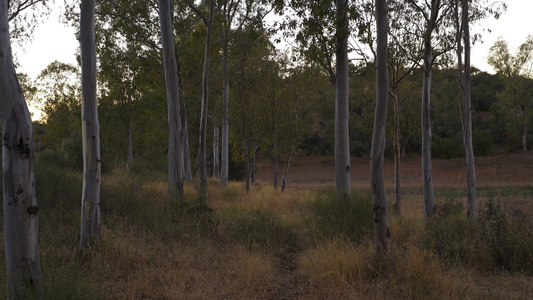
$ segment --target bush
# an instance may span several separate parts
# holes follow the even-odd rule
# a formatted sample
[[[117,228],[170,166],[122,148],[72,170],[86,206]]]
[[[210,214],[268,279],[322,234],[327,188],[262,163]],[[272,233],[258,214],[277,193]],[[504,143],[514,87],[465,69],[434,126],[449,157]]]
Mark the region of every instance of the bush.
[[[473,147],[474,155],[479,156],[484,156],[489,155],[493,153],[493,140],[491,132],[487,129],[488,130],[475,130],[474,129],[472,138],[473,140]]]
[[[456,158],[457,157],[461,157],[463,152],[462,149],[461,144],[454,140],[450,138],[440,138],[439,136],[435,136],[432,143],[432,155],[437,158],[448,159]]]
[[[467,263],[471,262],[476,252],[475,234],[471,223],[465,217],[464,207],[463,203],[451,198],[450,198],[435,207],[435,215],[429,219],[426,225],[425,230],[422,236],[422,244],[429,249],[433,250],[442,260],[451,264],[460,263]]]
[[[240,209],[235,207],[231,207],[223,212],[223,218],[229,223],[229,227],[231,228],[233,237],[238,240],[247,244],[250,249],[255,246],[266,247],[280,246],[281,245],[292,237],[291,230],[285,225],[281,221],[274,213],[267,211],[260,210]]]
[[[314,195],[314,199],[310,203],[311,217],[309,218],[310,228],[314,228],[319,238],[333,239],[336,238],[350,242],[359,243],[373,231],[373,204],[370,194],[363,194],[352,192],[349,209],[340,209],[337,198],[337,194],[334,188],[321,190]]]

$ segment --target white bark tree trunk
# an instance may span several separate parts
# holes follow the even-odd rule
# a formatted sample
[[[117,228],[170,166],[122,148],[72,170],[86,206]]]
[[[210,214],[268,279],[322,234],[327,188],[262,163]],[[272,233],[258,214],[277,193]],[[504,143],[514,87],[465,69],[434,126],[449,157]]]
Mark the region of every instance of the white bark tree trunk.
[[[221,152],[221,169],[220,184],[223,186],[227,186],[228,181],[229,159],[229,81],[228,76],[229,78],[228,55],[229,57],[228,48],[228,40],[229,29],[226,30],[228,31],[225,35],[225,38],[223,48],[223,120],[222,129]]]
[[[427,26],[424,38],[423,77],[422,105],[421,114],[422,138],[422,176],[423,184],[424,206],[424,219],[427,221],[430,216],[433,215],[435,206],[431,165],[431,143],[432,141],[431,132],[430,109],[431,111],[430,100],[431,81],[433,62],[433,56],[432,35],[437,17],[438,9],[435,7],[436,3],[432,0],[431,15],[430,20],[427,20]]]
[[[81,232],[80,247],[84,249],[87,248],[99,238],[100,232],[100,190],[101,168],[99,127],[97,109],[96,54],[94,24],[95,0],[82,0],[81,4],[80,23],[80,42],[82,70],[81,80],[82,90],[82,132],[83,154],[83,164],[84,168],[83,187],[81,207]]]
[[[4,233],[8,295],[8,299],[43,299],[44,289],[38,241],[39,237],[39,223],[38,208],[35,193],[35,181],[33,167],[33,142],[31,117],[25,102],[23,94],[14,69],[9,34],[7,8],[7,1],[1,0],[0,5],[0,116],[2,131],[3,204]]]
[[[345,207],[349,205],[351,188],[350,175],[350,158],[349,135],[349,87],[347,42],[349,34],[347,16],[348,0],[336,0],[336,59],[337,61],[335,87],[335,170],[337,197],[341,206]]]
[[[177,71],[177,65],[174,46],[174,38],[172,29],[170,0],[158,0],[159,12],[163,49],[164,66],[168,108],[169,138],[168,160],[169,168],[168,191],[170,200],[177,200],[181,201],[183,198],[183,183],[182,170],[183,156],[181,138],[181,126],[179,91]]]
[[[214,11],[214,0],[210,0],[210,6],[209,19],[206,24],[207,28],[207,33],[204,57],[204,61],[202,81],[202,99],[199,138],[199,152],[198,150],[200,173],[200,198],[203,202],[207,202],[208,192],[207,169],[207,159],[206,155],[207,149],[207,121],[208,115],[209,93],[209,88],[208,84],[209,78],[209,69],[211,56],[212,34]]]
[[[395,174],[395,184],[394,209],[397,214],[401,215],[402,210],[401,195],[401,161],[400,138],[400,106],[398,96],[398,87],[396,86],[393,92],[394,94],[393,98],[394,104],[394,146],[393,144],[394,152]]]
[[[475,220],[476,216],[476,182],[474,156],[473,152],[472,135],[471,99],[471,62],[470,55],[471,51],[468,15],[468,0],[462,0],[462,9],[461,26],[459,26],[459,15],[456,8],[457,45],[458,69],[460,74],[459,78],[463,93],[462,113],[463,121],[463,138],[465,150],[467,175],[467,193],[468,197],[467,212],[467,217],[471,220]],[[462,37],[464,46],[464,66],[461,58],[462,54],[461,36]]]
[[[386,0],[375,0],[377,31],[377,89],[373,136],[371,152],[371,186],[373,198],[374,227],[375,237],[375,251],[379,254],[386,254],[390,253],[390,233],[388,211],[386,199],[383,168],[383,164],[385,145],[388,93],[387,64],[387,15]]]

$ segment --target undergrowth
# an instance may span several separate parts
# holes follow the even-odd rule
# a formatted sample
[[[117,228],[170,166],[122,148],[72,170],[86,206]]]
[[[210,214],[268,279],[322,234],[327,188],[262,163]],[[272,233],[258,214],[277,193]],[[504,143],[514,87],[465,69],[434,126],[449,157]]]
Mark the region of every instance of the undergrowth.
[[[102,227],[100,240],[89,250],[78,250],[82,175],[78,172],[57,167],[47,160],[37,163],[35,169],[37,195],[40,207],[41,236],[40,246],[47,299],[276,299],[280,298],[307,299],[453,299],[494,297],[519,298],[533,298],[533,288],[526,286],[533,273],[533,235],[531,223],[508,206],[507,201],[514,194],[533,201],[528,188],[491,191],[495,196],[481,204],[476,222],[467,221],[461,192],[454,190],[439,192],[444,201],[439,201],[434,217],[425,224],[418,208],[424,203],[419,193],[405,193],[403,217],[391,215],[392,254],[386,258],[375,256],[373,246],[373,220],[371,195],[363,191],[353,191],[349,208],[340,209],[334,188],[311,191],[288,190],[283,193],[270,187],[255,184],[249,194],[245,192],[242,183],[232,182],[226,187],[219,187],[216,181],[210,181],[208,203],[198,203],[194,183],[186,183],[184,202],[170,202],[167,198],[167,187],[164,174],[149,166],[137,164],[128,175],[124,170],[112,170],[102,176],[101,199]],[[496,281],[493,274],[506,274]],[[0,286],[0,294],[6,294],[5,286]],[[0,272],[0,279],[5,283],[6,275]],[[5,261],[0,260],[0,268],[4,268]]]

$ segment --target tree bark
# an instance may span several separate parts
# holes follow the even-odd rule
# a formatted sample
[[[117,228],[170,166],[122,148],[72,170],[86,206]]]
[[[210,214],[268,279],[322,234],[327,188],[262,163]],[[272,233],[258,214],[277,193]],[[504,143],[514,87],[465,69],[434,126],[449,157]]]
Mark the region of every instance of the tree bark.
[[[220,178],[220,170],[219,149],[219,128],[218,126],[214,126],[213,143],[213,178],[217,179]]]
[[[221,150],[221,169],[220,184],[223,186],[227,186],[228,181],[229,159],[229,81],[228,52],[228,45],[229,43],[227,35],[230,33],[226,33],[223,48],[223,116]]]
[[[177,73],[177,65],[174,46],[174,38],[172,28],[170,0],[158,0],[159,12],[163,49],[163,54],[166,90],[167,94],[169,133],[168,163],[169,169],[168,194],[171,201],[179,201],[183,200],[183,181],[182,173],[183,153],[181,140],[182,128],[180,110],[179,84]]]
[[[41,266],[39,246],[39,210],[35,194],[35,181],[33,167],[33,144],[32,121],[14,68],[9,34],[7,8],[7,1],[3,0],[0,3],[0,64],[0,118],[2,130],[3,182],[3,222],[7,280],[7,299],[44,299],[44,285]]]
[[[192,175],[190,153],[189,140],[188,129],[188,125],[186,113],[186,108],[185,103],[183,95],[180,99],[180,112],[182,128],[181,139],[182,147],[183,165],[182,169],[183,175],[183,179],[190,181],[192,181]]]
[[[95,0],[82,0],[81,4],[80,25],[80,37],[81,59],[82,68],[81,70],[82,100],[82,132],[83,154],[83,164],[84,168],[83,187],[81,207],[81,231],[80,248],[85,249],[92,245],[99,237],[100,233],[100,190],[101,168],[99,127],[97,108],[96,55],[94,23]]]
[[[200,177],[200,200],[207,203],[208,190],[207,173],[207,159],[206,155],[207,149],[207,122],[208,114],[209,92],[208,82],[209,80],[209,69],[211,56],[212,34],[212,28],[214,13],[214,0],[210,0],[210,8],[209,19],[206,25],[207,27],[207,33],[204,57],[204,61],[202,81],[202,100],[200,124],[199,149],[198,153],[199,157]]]
[[[390,253],[390,233],[388,211],[386,199],[383,168],[383,164],[385,145],[388,93],[387,64],[387,15],[386,0],[375,0],[377,31],[377,55],[376,59],[377,67],[377,89],[373,136],[371,152],[371,186],[373,198],[374,227],[375,237],[375,249],[376,253],[381,255]]]
[[[435,206],[434,199],[434,195],[432,179],[431,162],[431,139],[430,102],[431,79],[432,75],[433,59],[432,34],[434,27],[434,23],[437,17],[437,10],[435,1],[432,1],[431,12],[431,16],[429,20],[427,20],[427,26],[424,39],[423,78],[422,105],[421,115],[422,137],[422,172],[424,203],[424,219],[427,221],[429,217],[433,215]]]
[[[402,210],[401,199],[401,161],[400,138],[400,108],[398,96],[398,87],[396,86],[393,91],[394,95],[393,97],[394,105],[394,143],[393,147],[394,151],[395,177],[394,209],[398,215],[401,215]]]
[[[467,218],[473,220],[476,218],[476,182],[474,156],[473,152],[472,133],[471,102],[471,71],[470,60],[471,52],[468,10],[468,0],[462,0],[462,15],[461,22],[462,26],[459,26],[459,17],[456,6],[457,47],[458,67],[460,74],[459,78],[463,93],[463,101],[462,105],[463,111],[463,138],[465,150],[467,175],[467,193],[468,197],[467,212]],[[461,35],[463,39],[464,49],[464,66],[461,57],[462,56]]]
[[[127,172],[129,173],[131,169],[133,157],[133,147],[132,126],[131,105],[131,96],[132,95],[128,96],[127,104],[128,110],[127,115],[127,125],[126,123],[127,131]]]
[[[349,33],[347,16],[348,0],[336,0],[336,58],[337,62],[335,88],[335,167],[336,187],[338,200],[341,207],[345,207],[349,206],[351,189],[350,174],[349,122],[349,89],[348,66],[348,57],[347,44]]]

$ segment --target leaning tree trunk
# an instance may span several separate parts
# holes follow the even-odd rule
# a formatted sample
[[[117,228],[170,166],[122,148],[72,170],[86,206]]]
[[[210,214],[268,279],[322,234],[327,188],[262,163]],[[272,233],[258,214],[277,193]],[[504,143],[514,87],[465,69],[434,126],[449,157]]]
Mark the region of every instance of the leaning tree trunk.
[[[169,137],[168,160],[169,167],[168,190],[170,200],[183,200],[183,185],[182,168],[183,158],[181,138],[181,127],[179,87],[179,83],[177,73],[177,65],[174,46],[174,38],[172,28],[170,0],[158,0],[163,50],[164,67],[168,109]]]
[[[80,40],[82,72],[81,76],[82,94],[82,133],[83,155],[83,165],[84,169],[82,198],[81,207],[81,231],[80,248],[87,248],[99,238],[100,232],[100,190],[101,168],[99,127],[97,110],[96,79],[96,58],[95,35],[95,21],[94,17],[95,11],[95,0],[82,0],[81,4],[80,25]]]
[[[375,237],[375,250],[377,254],[386,254],[390,253],[390,236],[389,221],[385,190],[383,167],[385,145],[388,93],[387,64],[387,17],[386,0],[376,0],[375,2],[377,29],[377,94],[372,145],[371,152],[371,186],[373,198],[374,227]]]
[[[0,3],[0,63],[0,118],[2,131],[3,207],[4,211],[3,222],[7,280],[7,299],[43,299],[44,289],[38,241],[39,237],[39,223],[38,208],[35,193],[35,181],[33,167],[33,148],[32,121],[19,83],[14,69],[9,34],[7,8],[7,1],[3,0]]]
[[[335,88],[335,172],[337,196],[341,207],[349,206],[351,189],[350,184],[350,159],[349,136],[349,89],[348,66],[348,57],[347,44],[349,33],[347,17],[348,0],[336,0],[336,56],[337,62]]]
[[[460,33],[458,36],[458,52],[459,70],[464,72],[463,73],[461,80],[463,91],[463,110],[464,122],[463,134],[465,150],[467,174],[467,192],[468,196],[467,217],[472,220],[475,220],[476,214],[476,182],[474,158],[473,150],[472,135],[471,99],[471,61],[470,57],[471,55],[470,34],[468,20],[468,0],[462,0],[462,26],[464,33],[463,37],[464,43],[464,68],[462,65],[460,57],[460,52],[461,48],[460,41]]]

